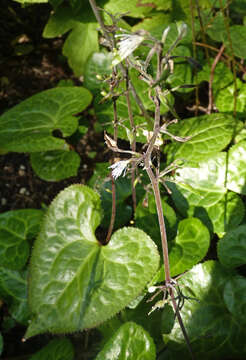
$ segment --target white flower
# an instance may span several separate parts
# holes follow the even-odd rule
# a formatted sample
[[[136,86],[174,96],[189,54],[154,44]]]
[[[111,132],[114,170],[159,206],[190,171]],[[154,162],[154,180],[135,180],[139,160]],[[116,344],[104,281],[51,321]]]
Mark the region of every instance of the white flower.
[[[124,177],[127,169],[128,163],[131,161],[129,160],[122,160],[115,163],[108,168],[111,168],[112,170],[112,175],[115,180],[123,173],[123,175]]]
[[[141,44],[145,37],[141,35],[137,34],[123,34],[117,36],[122,38],[119,43],[119,47],[118,51],[115,52],[115,55],[112,62],[112,65],[115,66],[125,59],[126,58]]]

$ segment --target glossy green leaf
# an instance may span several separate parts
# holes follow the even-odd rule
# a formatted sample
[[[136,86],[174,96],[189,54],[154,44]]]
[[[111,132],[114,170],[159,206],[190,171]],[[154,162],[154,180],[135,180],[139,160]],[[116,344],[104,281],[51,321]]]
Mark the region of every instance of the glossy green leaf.
[[[211,157],[218,152],[224,149],[231,141],[235,128],[235,121],[233,117],[229,115],[216,113],[216,114],[205,115],[197,117],[186,119],[168,127],[169,132],[175,135],[183,137],[191,136],[190,140],[186,142],[174,142],[165,148],[168,155],[170,162],[176,159],[182,159],[196,161],[203,161]]]
[[[219,91],[215,102],[216,106],[220,112],[230,112],[232,113],[234,109],[234,97],[235,88],[234,84],[232,84],[227,87]],[[246,109],[246,84],[244,84],[238,79],[237,79],[236,100],[236,108],[237,112],[242,113],[244,113]]]
[[[242,265],[246,263],[246,225],[242,225],[233,230],[228,232],[223,238],[219,240],[218,247],[217,251],[220,262],[226,267],[230,268],[234,268]]]
[[[34,209],[25,209],[23,210],[16,210],[10,211],[0,214],[0,265],[14,270],[18,270],[22,268],[26,263],[29,256],[29,245],[28,240],[35,237],[37,235],[43,215],[43,211]]]
[[[79,76],[84,73],[86,63],[88,59],[93,52],[98,51],[98,34],[97,27],[98,27],[97,23],[82,23],[78,22],[68,36],[64,44],[63,50],[63,54],[68,57],[68,62],[70,66],[73,70],[76,76]]]
[[[237,144],[231,147],[229,151],[228,169],[226,185],[228,189],[241,194],[246,194],[246,141],[242,141]]]
[[[50,206],[40,234],[34,246],[32,255],[30,273],[29,296],[30,307],[33,314],[32,320],[25,337],[29,337],[47,331],[58,333],[77,331],[96,326],[111,317],[123,308],[139,294],[157,270],[159,265],[159,255],[156,247],[152,240],[141,230],[133,228],[123,228],[114,233],[110,241],[106,246],[102,246],[95,237],[94,232],[101,221],[100,196],[87,186],[73,185],[59,194]]]
[[[224,233],[230,230],[234,229],[242,222],[245,212],[245,208],[243,202],[240,197],[236,194],[232,192],[228,192],[221,200],[214,205],[206,208],[209,217],[213,225],[213,232],[217,233],[220,237],[224,235]]]
[[[39,351],[30,357],[30,360],[48,360],[46,359],[53,360],[73,360],[74,358],[74,351],[73,346],[71,342],[68,338],[61,338],[57,339],[52,340],[45,346]]]
[[[158,246],[159,250],[161,250],[161,244],[160,231],[154,195],[149,194],[147,199],[147,203],[142,199],[138,204],[135,214],[135,222],[136,226],[140,228],[146,232],[155,242]],[[177,217],[174,211],[170,205],[168,205],[162,198],[162,205],[166,227],[168,239],[173,238],[176,234]]]
[[[189,205],[200,206],[209,206],[213,205],[223,198],[227,190],[225,187],[226,161],[226,153],[218,153],[211,158],[206,161],[200,162],[197,167],[189,166],[191,167],[186,166],[178,170],[177,170],[175,178],[177,182],[176,191],[180,192],[182,197],[184,197]],[[172,196],[176,196],[174,192]]]
[[[97,355],[96,360],[155,360],[156,356],[155,345],[153,340],[147,332],[139,325],[133,322],[127,322],[119,328],[115,334],[112,337],[106,344],[101,352]]]
[[[245,326],[241,326],[234,316],[228,311],[224,301],[223,294],[224,288],[228,281],[232,278],[232,274],[226,271],[218,262],[212,261],[208,261],[198,265],[188,272],[179,280],[180,288],[184,295],[199,300],[185,300],[184,305],[181,312],[183,321],[190,341],[194,357],[201,360],[214,359],[225,359],[229,356],[236,359],[240,359],[246,355],[246,346],[242,345],[246,334]],[[165,341],[168,341],[167,345],[170,355],[169,360],[181,358],[190,359],[189,354],[178,322],[176,321],[171,333],[164,336]]]
[[[202,223],[199,219],[195,218],[189,218],[183,220],[179,222],[177,235],[174,241],[170,242],[170,254],[169,254],[171,274],[173,276],[180,274],[190,269],[204,258],[207,253],[210,243],[210,235],[208,230]]]
[[[80,156],[76,152],[72,151],[67,151],[58,150],[54,151],[31,153],[31,164],[33,169],[38,176],[42,179],[46,181],[59,181],[77,175],[77,172],[80,165]]]
[[[64,150],[69,148],[64,140],[53,136],[53,131],[59,129],[64,137],[70,136],[76,129],[78,125],[77,119],[72,116],[86,108],[90,103],[92,98],[90,93],[87,89],[80,87],[57,87],[37,94],[22,102],[3,114],[0,118],[0,151],[3,152],[13,151],[18,152],[33,152],[53,150]]]
[[[224,291],[224,300],[226,304],[228,309],[237,320],[240,323],[245,325],[246,323],[246,299],[244,295],[246,291],[246,281],[245,277],[239,276],[234,276],[233,278],[229,280],[225,286]]]
[[[0,266],[0,296],[8,305],[8,310],[11,316],[18,322],[26,325],[30,315],[27,303],[27,276],[26,272],[21,272],[13,270],[8,269]]]
[[[74,18],[74,14],[71,7],[69,6],[59,6],[55,12],[51,12],[50,18],[45,26],[42,36],[43,35],[44,38],[51,38],[60,36],[64,34],[75,26],[76,22]],[[54,0],[51,1],[54,2]]]

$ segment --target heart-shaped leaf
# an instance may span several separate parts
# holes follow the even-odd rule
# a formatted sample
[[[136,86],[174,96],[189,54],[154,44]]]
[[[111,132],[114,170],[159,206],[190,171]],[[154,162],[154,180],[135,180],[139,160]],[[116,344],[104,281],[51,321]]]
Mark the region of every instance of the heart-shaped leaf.
[[[233,315],[228,310],[225,304],[223,294],[225,285],[234,276],[217,262],[213,261],[208,261],[195,267],[181,277],[179,281],[180,289],[185,296],[193,298],[193,300],[185,300],[184,305],[181,310],[181,314],[191,345],[194,357],[203,360],[211,359],[216,360],[228,358],[228,354],[234,359],[240,359],[245,357],[246,353],[246,347],[242,345],[244,341],[246,334],[245,326],[241,325]],[[170,334],[164,335],[164,339],[167,343],[168,351],[170,355],[169,359],[173,360],[181,358],[186,359],[190,358],[184,338],[178,322],[176,321]]]
[[[76,152],[72,151],[68,151],[56,150],[57,151],[37,152],[31,154],[31,164],[33,169],[38,176],[42,179],[48,181],[59,181],[77,175],[77,171],[79,167],[80,163],[80,156]]]
[[[226,147],[230,142],[235,130],[235,119],[229,115],[216,113],[218,114],[213,114],[190,118],[168,127],[169,132],[175,135],[183,137],[191,136],[190,140],[183,143],[175,142],[166,147],[166,151],[170,162],[176,159],[182,159],[196,161],[203,161],[208,158],[209,158]]]
[[[25,336],[29,337],[47,331],[61,333],[75,331],[96,326],[114,315],[134,299],[142,290],[157,270],[159,265],[159,255],[155,244],[143,231],[133,228],[123,228],[114,233],[109,243],[105,247],[97,241],[94,232],[101,220],[100,200],[98,194],[88,187],[79,185],[72,185],[59,194],[50,206],[40,234],[34,246],[31,262],[29,292],[30,307],[33,314],[32,320]]]
[[[68,146],[63,139],[52,136],[53,131],[59,129],[64,137],[70,136],[77,129],[78,123],[77,119],[72,116],[86,108],[90,104],[92,97],[90,93],[87,89],[80,87],[57,87],[37,94],[22,102],[3,114],[0,118],[0,152],[6,152],[10,151],[19,152],[29,152],[55,150],[68,150]]]
[[[101,352],[97,355],[96,360],[106,360],[104,359],[117,360],[119,359],[124,360],[155,360],[156,356],[155,345],[153,340],[146,330],[145,330],[139,325],[133,322],[127,322],[122,325],[112,337],[106,344]]]
[[[242,225],[237,228],[227,233],[223,238],[219,240],[218,245],[218,256],[221,263],[226,267],[230,268],[234,268],[242,265],[246,263],[246,225]]]
[[[51,340],[48,344],[39,351],[30,357],[30,360],[48,360],[46,359],[53,360],[73,360],[74,358],[74,351],[73,346],[71,342],[68,338],[58,338],[60,339],[55,339]]]
[[[14,270],[19,270],[25,265],[27,260],[29,256],[29,248],[28,239],[35,237],[39,230],[42,217],[43,217],[43,211],[34,209],[25,209],[23,210],[15,210],[4,213],[0,215],[0,266],[7,267]]]

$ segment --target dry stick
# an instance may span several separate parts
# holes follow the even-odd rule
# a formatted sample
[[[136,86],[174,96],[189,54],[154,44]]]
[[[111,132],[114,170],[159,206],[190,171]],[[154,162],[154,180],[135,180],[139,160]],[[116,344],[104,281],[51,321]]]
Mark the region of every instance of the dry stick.
[[[215,58],[211,67],[210,77],[209,82],[209,86],[208,95],[209,97],[208,112],[206,113],[211,114],[213,108],[213,94],[212,87],[214,76],[215,68],[225,48],[225,45],[223,44],[220,49],[216,57]]]

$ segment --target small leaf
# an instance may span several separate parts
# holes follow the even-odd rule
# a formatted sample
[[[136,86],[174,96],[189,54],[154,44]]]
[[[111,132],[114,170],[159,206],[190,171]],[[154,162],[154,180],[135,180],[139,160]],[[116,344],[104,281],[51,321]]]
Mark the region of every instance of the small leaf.
[[[74,358],[74,351],[73,346],[71,342],[68,338],[58,338],[60,339],[55,339],[51,340],[48,344],[39,351],[30,357],[30,360],[48,360],[46,359],[53,360],[73,360]]]
[[[219,240],[218,245],[218,256],[220,261],[223,266],[230,268],[234,268],[246,264],[246,225],[242,225],[233,230],[228,232],[223,238]]]
[[[233,117],[229,115],[216,113],[218,114],[204,115],[202,116],[186,119],[168,127],[168,131],[173,134],[183,137],[191,136],[191,138],[188,142],[180,143],[176,142],[167,146],[166,151],[168,155],[170,162],[176,159],[182,159],[196,161],[203,161],[211,157],[218,152],[224,149],[230,142],[235,130],[235,121]]]
[[[31,209],[25,209],[23,210],[15,210],[6,212],[0,215],[0,266],[6,267],[15,270],[19,270],[23,268],[26,263],[29,256],[29,247],[28,240],[35,237],[37,235],[43,215],[43,211],[39,210]]]
[[[237,144],[231,147],[229,151],[228,170],[227,182],[226,185],[228,189],[236,192],[240,194],[246,194],[246,141],[242,141]]]
[[[54,151],[50,151],[33,153],[31,155],[31,164],[33,169],[38,176],[42,179],[46,181],[59,181],[76,175],[80,164],[80,156],[76,152],[72,151],[67,151],[58,150]]]
[[[97,23],[87,23],[77,22],[76,26],[73,29],[69,34],[64,44],[63,49],[63,54],[68,57],[68,62],[70,66],[73,70],[76,76],[80,76],[84,73],[86,62],[93,52],[98,51],[98,33],[97,29],[98,25]]]
[[[190,166],[186,166],[176,171],[175,179],[177,182],[177,189],[187,201],[189,205],[200,206],[211,206],[217,203],[221,199],[223,198],[226,191],[225,185],[226,163],[226,153],[218,153],[206,161],[201,162],[197,164],[193,164],[197,167]],[[172,191],[176,187],[170,186]]]
[[[90,104],[92,96],[88,90],[81,87],[57,87],[37,94],[22,102],[3,114],[0,118],[0,150],[3,151],[27,152],[55,150],[64,150],[69,148],[63,139],[57,138],[52,135],[53,131],[59,129],[65,137],[72,135],[75,131],[78,125],[77,119],[72,116],[86,108]]]
[[[59,194],[50,207],[39,236],[34,246],[31,262],[29,290],[30,306],[33,316],[32,321],[27,331],[26,338],[47,331],[57,333],[72,332],[96,326],[114,315],[138,296],[157,270],[159,265],[159,255],[153,242],[142,230],[131,228],[123,228],[114,233],[110,241],[106,246],[102,246],[95,237],[94,232],[101,220],[100,200],[99,195],[86,186],[72,185]]]
[[[149,334],[139,325],[133,322],[127,322],[121,326],[108,342],[106,344],[101,352],[97,355],[96,360],[107,360],[105,359],[116,360],[120,359],[123,360],[155,360],[156,356],[155,345],[153,340]]]

